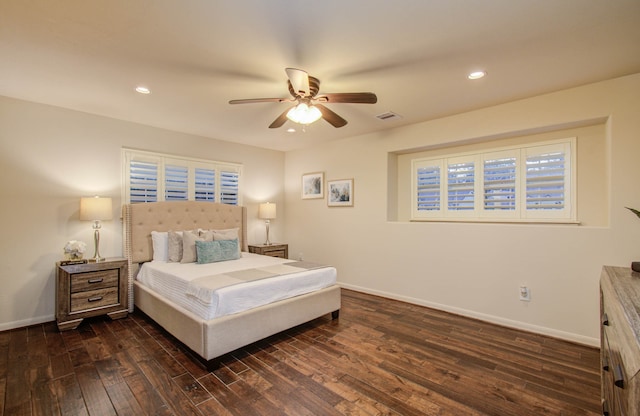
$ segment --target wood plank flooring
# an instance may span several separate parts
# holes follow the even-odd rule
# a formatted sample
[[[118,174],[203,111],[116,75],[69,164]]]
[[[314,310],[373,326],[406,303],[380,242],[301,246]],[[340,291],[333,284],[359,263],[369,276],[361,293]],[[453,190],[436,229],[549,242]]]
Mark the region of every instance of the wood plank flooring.
[[[497,326],[430,309],[343,289],[342,307],[339,320],[331,320],[328,315],[224,356],[219,370],[208,372],[179,342],[139,311],[115,322],[103,316],[84,321],[78,329],[59,333],[54,322],[0,332],[0,415],[296,415],[597,415],[600,409],[599,349]]]

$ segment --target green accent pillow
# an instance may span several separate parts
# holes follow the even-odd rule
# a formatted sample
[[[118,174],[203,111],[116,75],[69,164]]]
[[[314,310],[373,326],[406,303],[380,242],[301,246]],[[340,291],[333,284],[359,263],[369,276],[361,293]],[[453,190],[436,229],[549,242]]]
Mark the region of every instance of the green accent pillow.
[[[238,239],[232,240],[204,241],[195,241],[197,257],[197,264],[203,264],[237,259],[241,257],[238,250]]]

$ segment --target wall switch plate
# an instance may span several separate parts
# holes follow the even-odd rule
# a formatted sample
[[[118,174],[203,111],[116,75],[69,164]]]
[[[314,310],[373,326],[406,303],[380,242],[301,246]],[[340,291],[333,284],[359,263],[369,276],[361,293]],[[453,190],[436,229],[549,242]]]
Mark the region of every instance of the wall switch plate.
[[[531,300],[531,294],[530,289],[526,286],[520,286],[519,291],[519,299],[522,301],[527,301],[527,302]]]

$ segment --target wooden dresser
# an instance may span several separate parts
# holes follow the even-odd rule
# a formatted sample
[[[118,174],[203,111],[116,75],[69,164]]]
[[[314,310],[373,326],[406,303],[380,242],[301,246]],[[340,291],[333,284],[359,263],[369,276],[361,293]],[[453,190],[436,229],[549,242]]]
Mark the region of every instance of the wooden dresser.
[[[100,262],[93,262],[82,264],[65,265],[57,262],[56,283],[57,287],[56,294],[56,317],[58,328],[62,331],[76,328],[86,318],[106,314],[114,320],[128,315],[127,259],[115,258]]]
[[[634,272],[629,268],[604,266],[602,271],[600,283],[601,321],[601,350],[603,415],[611,415],[636,416],[640,415],[640,273]]]

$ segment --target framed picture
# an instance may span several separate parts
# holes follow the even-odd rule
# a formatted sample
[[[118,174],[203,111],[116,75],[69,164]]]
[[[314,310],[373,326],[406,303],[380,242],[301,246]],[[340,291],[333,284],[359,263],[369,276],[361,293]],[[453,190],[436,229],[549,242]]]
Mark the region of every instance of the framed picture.
[[[316,172],[314,173],[307,173],[302,175],[302,199],[313,199],[324,198],[324,172]]]
[[[342,180],[336,180],[328,181],[327,192],[328,193],[327,200],[328,206],[333,207],[348,206],[352,207],[354,204],[354,179],[344,179]]]

